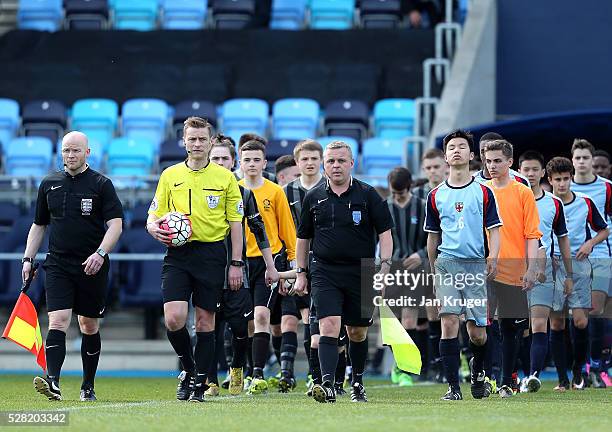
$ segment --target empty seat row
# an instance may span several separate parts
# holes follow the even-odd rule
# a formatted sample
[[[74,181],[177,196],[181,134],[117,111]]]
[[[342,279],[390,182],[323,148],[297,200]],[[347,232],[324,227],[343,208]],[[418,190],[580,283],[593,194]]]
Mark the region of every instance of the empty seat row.
[[[348,136],[360,142],[366,139],[370,134],[384,138],[404,138],[413,134],[415,107],[414,101],[410,99],[384,99],[377,102],[374,107],[370,121],[370,107],[360,100],[340,100],[330,102],[322,112],[319,104],[311,99],[280,99],[273,104],[270,121],[270,108],[267,102],[257,99],[230,99],[218,107],[207,101],[184,101],[172,107],[160,99],[130,99],[121,106],[121,122],[119,116],[119,106],[115,101],[107,99],[84,99],[74,102],[70,113],[60,101],[34,101],[23,106],[20,119],[18,102],[8,99],[0,99],[0,145],[4,146],[19,133],[20,124],[25,136],[44,136],[54,143],[61,137],[68,124],[72,130],[79,130],[87,134],[91,141],[97,141],[105,151],[119,129],[127,138],[144,139],[152,143],[157,155],[161,143],[169,136],[175,138],[181,138],[184,119],[193,115],[208,118],[214,128],[220,125],[224,133],[237,141],[242,134],[249,132],[281,140],[297,140],[320,135],[321,128],[324,135]]]
[[[159,27],[169,30],[196,30],[211,26],[223,29],[240,29],[251,25],[258,10],[257,0],[39,0],[20,0],[17,17],[19,28],[47,31],[56,31],[62,28],[82,30],[87,29],[99,30],[109,28],[111,24],[116,29],[146,31],[153,30]],[[359,5],[359,15],[356,14],[356,0],[272,0],[270,15],[270,29],[296,30],[308,27],[312,29],[340,30],[353,28],[358,15],[363,28],[392,28],[398,26],[402,20],[401,0],[360,0]]]

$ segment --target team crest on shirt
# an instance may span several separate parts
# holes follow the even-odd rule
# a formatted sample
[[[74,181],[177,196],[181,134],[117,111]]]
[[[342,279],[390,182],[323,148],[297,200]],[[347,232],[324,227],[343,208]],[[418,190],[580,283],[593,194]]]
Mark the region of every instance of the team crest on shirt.
[[[362,218],[361,211],[353,211],[352,213],[352,217],[354,224],[355,225],[359,225],[361,221]]]
[[[210,209],[214,209],[218,206],[220,198],[220,196],[209,195],[205,198],[207,198],[207,202]]]
[[[82,215],[90,215],[93,207],[93,199],[81,199],[81,207]]]
[[[271,208],[271,201],[268,199],[264,199],[263,202],[265,211],[266,210],[270,210]]]
[[[456,211],[460,213],[463,209],[464,207],[464,203],[462,202],[455,202],[455,207]]]

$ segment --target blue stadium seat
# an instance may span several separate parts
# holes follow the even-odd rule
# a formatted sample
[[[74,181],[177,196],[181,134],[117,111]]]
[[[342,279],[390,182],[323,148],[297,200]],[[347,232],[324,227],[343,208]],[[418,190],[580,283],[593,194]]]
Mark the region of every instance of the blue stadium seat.
[[[414,120],[415,114],[415,104],[413,99],[383,99],[375,103],[374,110],[374,135],[378,137],[387,138],[402,138],[413,135]]]
[[[162,16],[161,25],[163,29],[170,30],[198,30],[204,28],[206,20],[208,4],[208,0],[162,0],[161,6],[162,10]]]
[[[114,136],[117,127],[118,119],[118,106],[115,101],[107,99],[82,99],[76,101],[72,108],[72,121],[71,123],[72,129],[81,131],[86,134],[90,140],[97,140],[106,148]]]
[[[108,28],[109,8],[108,0],[65,0],[64,4],[65,10],[65,28],[69,30],[102,30]]]
[[[283,139],[272,139],[267,143],[266,148],[266,159],[269,161],[268,166],[270,164],[281,156],[286,155],[292,155],[295,147],[299,140]]]
[[[24,29],[45,31],[54,32],[61,28],[63,17],[63,11],[62,0],[20,0],[17,13],[17,28]]]
[[[161,277],[161,261],[132,261],[126,266],[127,270],[127,274],[126,283],[121,286],[119,293],[119,297],[121,305],[131,307],[162,306],[163,302],[162,297],[160,277]],[[122,236],[122,242],[125,246],[125,251],[132,253],[165,253],[166,249],[162,244],[155,240],[141,227],[137,227],[126,230]]]
[[[370,138],[363,143],[362,160],[363,171],[371,176],[375,172],[381,172],[385,170],[387,172],[392,168],[398,166],[405,166],[406,162],[405,149],[405,142],[399,139],[374,138]]]
[[[256,99],[230,99],[223,104],[222,112],[223,122],[223,131],[225,135],[230,136],[237,142],[242,134],[247,133],[255,133],[262,136],[266,135],[268,120],[269,107],[266,101]]]
[[[158,0],[114,0],[114,28],[121,30],[128,30],[147,31],[154,30],[156,26],[158,11]]]
[[[387,29],[392,28],[396,28],[400,23],[402,17],[400,0],[361,0],[360,9],[360,14],[362,27],[367,28],[383,28]]]
[[[21,275],[22,265],[17,259],[9,262],[0,261],[0,277],[3,282],[0,286],[0,306],[4,306],[12,308],[20,294],[20,290],[22,285],[22,279]],[[43,293],[44,269],[39,265],[37,277],[33,280],[27,293],[34,305],[38,306]],[[23,253],[27,245],[21,244],[7,251],[12,252]]]
[[[0,202],[0,227],[4,229],[12,226],[21,216],[21,211],[20,207],[16,204],[11,202]]]
[[[346,143],[350,146],[354,161],[354,169],[356,170],[360,164],[359,163],[360,154],[359,151],[359,144],[354,138],[346,136],[326,136],[324,137],[319,137],[316,139],[322,146],[324,150],[327,145],[332,142],[337,141],[342,141]]]
[[[326,134],[351,137],[360,142],[366,138],[369,124],[369,107],[365,102],[358,100],[350,100],[339,100],[331,101],[325,108],[324,127]]]
[[[19,107],[18,102],[11,99],[0,98],[0,143],[5,153],[9,142],[11,141],[16,134],[20,124]]]
[[[167,167],[182,161],[186,159],[186,153],[182,139],[172,138],[164,141],[160,147],[159,160],[159,165],[160,172]]]
[[[274,103],[272,111],[272,136],[277,139],[295,139],[299,140],[307,138],[312,138],[316,136],[318,128],[320,111],[318,103],[311,99],[281,99]]]
[[[144,138],[155,144],[156,153],[161,143],[166,136],[166,131],[169,115],[169,108],[165,101],[158,99],[132,99],[125,102],[122,107],[122,125],[123,135],[130,138]]]
[[[217,107],[211,102],[203,100],[188,100],[177,103],[174,107],[173,120],[173,128],[176,133],[176,138],[182,138],[183,134],[183,123],[188,117],[195,116],[207,119],[215,129],[217,126]]]
[[[255,0],[213,0],[212,9],[213,20],[217,29],[242,29],[248,26],[252,19],[255,13]]]
[[[134,176],[147,175],[151,174],[155,160],[155,148],[153,143],[145,139],[139,138],[140,139],[132,138],[122,137],[112,140],[109,146],[107,155],[107,174],[121,176]]]
[[[22,109],[22,127],[25,136],[42,136],[50,139],[51,142],[56,142],[63,137],[64,132],[67,122],[67,110],[65,106],[62,102],[53,100],[35,100],[24,105]]]
[[[270,29],[287,30],[299,30],[303,28],[308,0],[273,0],[272,5]]]
[[[337,30],[342,30],[351,29],[353,25],[355,6],[355,0],[310,0],[310,28],[314,29]]]
[[[39,177],[47,174],[51,168],[53,146],[51,142],[48,138],[40,137],[20,137],[12,140],[6,148],[6,172],[8,175],[23,176],[35,176]]]

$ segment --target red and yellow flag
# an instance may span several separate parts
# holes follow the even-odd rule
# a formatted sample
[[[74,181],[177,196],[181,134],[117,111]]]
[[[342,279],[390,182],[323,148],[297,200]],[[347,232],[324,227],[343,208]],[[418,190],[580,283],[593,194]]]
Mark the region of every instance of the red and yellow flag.
[[[28,295],[22,292],[19,297],[9,319],[8,323],[2,335],[2,337],[12,341],[29,351],[36,356],[37,362],[44,371],[46,371],[46,360],[44,347],[39,323],[36,310]]]

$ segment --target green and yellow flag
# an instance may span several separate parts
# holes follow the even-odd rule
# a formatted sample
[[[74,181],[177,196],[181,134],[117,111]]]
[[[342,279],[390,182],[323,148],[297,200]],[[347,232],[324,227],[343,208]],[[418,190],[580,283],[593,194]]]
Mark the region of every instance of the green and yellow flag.
[[[422,365],[421,355],[419,349],[403,327],[399,320],[395,316],[389,307],[385,305],[381,305],[379,309],[382,337],[383,344],[391,347],[398,368],[404,371],[416,374],[420,374]]]

